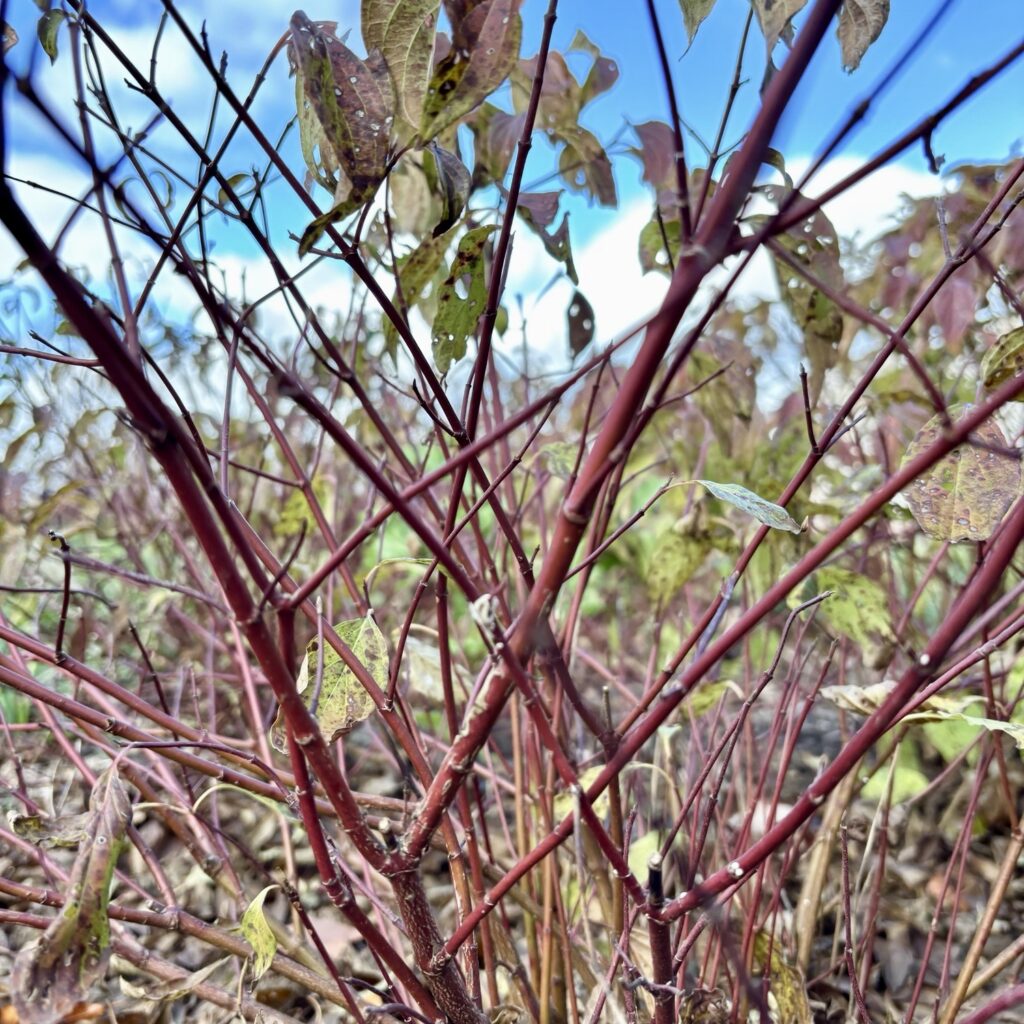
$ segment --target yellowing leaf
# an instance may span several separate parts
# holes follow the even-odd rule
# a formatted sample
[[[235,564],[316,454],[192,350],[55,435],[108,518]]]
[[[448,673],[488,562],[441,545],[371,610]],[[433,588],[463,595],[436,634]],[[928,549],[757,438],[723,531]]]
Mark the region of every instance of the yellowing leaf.
[[[953,542],[985,540],[990,537],[1018,492],[1020,483],[1020,465],[1017,460],[987,448],[962,444],[906,487],[903,493],[914,517],[923,530],[932,537]],[[903,460],[904,466],[943,435],[943,424],[937,415],[921,429],[908,447]],[[996,423],[988,419],[972,433],[978,440],[997,449],[1007,447],[1007,440]],[[949,409],[952,420],[958,420],[970,410],[970,406],[954,406]]]
[[[858,67],[864,54],[870,45],[877,39],[885,25],[889,15],[890,0],[844,0],[841,10],[837,32],[842,52],[842,64],[845,70],[852,72]]]
[[[985,354],[981,363],[981,374],[985,387],[991,391],[1006,381],[1024,372],[1024,327],[1020,327],[1002,335]],[[1024,396],[1017,395],[1017,401],[1024,401]]]
[[[362,34],[367,49],[378,49],[385,60],[395,93],[395,109],[408,135],[415,134],[420,124],[428,83],[440,0],[364,0],[362,7]]]
[[[831,591],[831,596],[822,604],[820,613],[832,630],[848,636],[862,646],[869,647],[883,641],[894,641],[886,591],[876,582],[863,575],[836,567],[824,567],[815,573],[815,588],[819,591]]]
[[[307,645],[307,652],[296,679],[296,688],[312,711],[326,740],[332,741],[369,717],[376,707],[370,694],[326,639],[320,690],[316,694],[318,640],[314,637]],[[388,687],[388,654],[386,641],[372,616],[339,622],[333,629],[381,689]],[[286,749],[283,733],[283,719],[280,711],[271,733],[272,744],[279,750]]]
[[[688,534],[681,534],[672,528],[662,533],[656,540],[648,558],[645,572],[648,594],[658,607],[662,608],[701,566],[709,550],[707,540]]]
[[[800,527],[784,508],[765,499],[738,484],[720,483],[708,480],[701,479],[696,482],[702,485],[717,498],[735,506],[769,527],[798,534],[802,532]]]
[[[649,861],[651,856],[659,851],[661,845],[656,829],[647,832],[630,845],[627,859],[630,870],[634,876],[643,881],[647,878]]]
[[[566,791],[557,795],[554,800],[554,808],[556,820],[561,820],[574,812],[575,805],[573,793]],[[601,773],[604,767],[603,765],[597,765],[583,772],[578,778],[581,789],[585,792],[593,783]],[[608,813],[610,806],[607,788],[593,803],[594,812],[599,818],[603,818]]]
[[[754,940],[754,973],[769,978],[769,1007],[774,1001],[776,1011],[771,1018],[779,1024],[812,1024],[813,1017],[809,1003],[804,978],[799,968],[790,964],[785,958],[781,940],[762,930],[756,933]]]
[[[240,933],[252,947],[252,979],[254,983],[264,975],[271,965],[277,949],[277,941],[273,931],[265,916],[264,902],[268,894],[280,886],[274,884],[266,887],[251,901],[243,914],[240,924]]]

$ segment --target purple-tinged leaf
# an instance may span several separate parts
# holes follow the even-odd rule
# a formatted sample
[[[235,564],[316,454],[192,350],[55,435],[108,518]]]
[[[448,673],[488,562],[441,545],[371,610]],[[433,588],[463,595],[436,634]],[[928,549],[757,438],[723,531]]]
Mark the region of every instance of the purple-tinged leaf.
[[[386,63],[395,95],[395,112],[404,130],[401,135],[410,137],[416,133],[420,125],[425,97],[429,81],[440,0],[364,0],[362,7],[362,33],[367,50],[379,49]]]
[[[518,0],[486,0],[467,14],[456,30],[456,40],[460,41],[437,66],[428,87],[422,118],[420,135],[423,140],[429,140],[473,110],[503,83],[513,69],[519,52],[522,24],[518,11]]]

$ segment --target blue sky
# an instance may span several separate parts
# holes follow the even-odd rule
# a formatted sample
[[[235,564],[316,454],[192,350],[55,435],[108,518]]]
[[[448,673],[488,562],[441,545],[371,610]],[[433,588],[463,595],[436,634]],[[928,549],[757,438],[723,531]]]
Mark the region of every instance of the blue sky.
[[[849,140],[830,169],[832,179],[853,167],[856,158],[873,153],[944,101],[970,77],[1010,49],[1024,32],[1021,0],[955,0],[939,26]],[[636,237],[651,211],[636,162],[626,158],[616,165],[620,210],[593,209],[581,198],[564,195],[562,208],[571,210],[573,243],[583,288],[596,304],[599,332],[606,335],[626,325],[625,317],[657,302],[665,282],[656,274],[641,279],[635,267]],[[651,31],[643,1],[561,0],[553,45],[562,50],[580,28],[621,68],[618,85],[587,108],[584,123],[602,139],[610,138],[624,123],[667,118],[664,88],[653,54]],[[843,73],[835,33],[828,34],[774,142],[794,166],[811,155],[902,54],[940,3],[933,0],[893,0],[889,23],[854,75]],[[747,0],[719,0],[688,53],[678,0],[658,0],[683,118],[705,137],[714,136],[734,65]],[[967,160],[1004,160],[1020,150],[1024,136],[1024,61],[1006,71],[935,133],[934,149],[952,164]],[[179,7],[195,28],[206,19],[214,51],[228,50],[233,84],[244,93],[272,44],[286,26],[293,5],[236,0],[181,0]],[[831,213],[840,231],[879,230],[904,191],[923,196],[941,187],[927,169],[919,144]],[[16,112],[11,171],[83,192],[85,179],[23,105]],[[167,29],[157,78],[179,113],[200,133],[208,111],[211,88],[175,29]],[[93,0],[89,8],[144,67],[161,6],[154,0]],[[528,233],[518,232],[509,279],[514,290],[537,295],[557,271]],[[763,40],[755,27],[749,41],[741,91],[726,139],[736,142],[756,109],[765,58]],[[294,112],[294,95],[282,58],[278,58],[254,111],[272,135]],[[62,53],[55,67],[37,61],[38,83],[68,123],[74,122],[67,36],[61,36]],[[253,246],[230,226],[221,236],[218,254],[231,275],[246,274],[252,290],[271,285],[252,263]],[[23,66],[34,44],[35,3],[16,0],[10,15],[23,41],[9,55],[15,67]],[[123,75],[110,64],[107,76],[127,123],[140,128],[152,109],[118,84]],[[337,17],[341,31],[359,24],[357,0],[334,0],[330,5],[306,7],[311,18]],[[535,53],[547,0],[524,0],[524,54]],[[101,274],[96,227],[84,219],[78,238],[69,240],[69,258],[94,259]],[[300,231],[309,218],[297,201],[279,193],[278,229]],[[537,312],[564,323],[566,281],[538,300]],[[193,174],[195,161],[165,127],[152,140]],[[62,214],[53,203],[25,191],[26,200],[43,226],[60,224]],[[228,174],[247,169],[255,158],[253,146],[242,143],[223,164]],[[528,182],[548,166],[542,142],[537,143],[526,175]],[[15,263],[7,238],[0,238],[0,273]],[[294,134],[285,146],[297,171],[303,170]],[[689,139],[690,165],[699,165],[699,148]],[[323,285],[326,298],[337,281]]]

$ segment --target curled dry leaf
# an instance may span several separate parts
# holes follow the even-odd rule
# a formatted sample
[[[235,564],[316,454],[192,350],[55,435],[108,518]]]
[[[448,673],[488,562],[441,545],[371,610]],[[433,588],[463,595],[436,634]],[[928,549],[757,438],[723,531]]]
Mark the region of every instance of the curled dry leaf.
[[[981,541],[990,537],[1020,489],[1020,460],[1000,452],[1009,444],[996,422],[988,419],[971,434],[977,444],[967,443],[959,446],[908,485],[903,493],[915,519],[924,531],[936,539],[952,541]],[[943,436],[942,418],[935,416],[921,429],[906,450],[903,461],[905,465]],[[969,404],[950,407],[949,412],[954,422],[971,410]]]
[[[852,72],[858,67],[867,49],[878,38],[888,19],[890,4],[889,0],[844,0],[840,14],[838,30],[837,31],[842,53],[842,64],[845,70]]]
[[[104,975],[109,957],[110,934],[107,910],[111,880],[131,817],[130,799],[113,766],[97,779],[89,804],[89,841],[82,844],[72,866],[67,883],[67,897],[59,914],[38,940],[22,949],[15,958],[10,983],[12,1001],[23,1024],[51,1024],[62,1019],[80,1004],[86,1003],[92,986]]]

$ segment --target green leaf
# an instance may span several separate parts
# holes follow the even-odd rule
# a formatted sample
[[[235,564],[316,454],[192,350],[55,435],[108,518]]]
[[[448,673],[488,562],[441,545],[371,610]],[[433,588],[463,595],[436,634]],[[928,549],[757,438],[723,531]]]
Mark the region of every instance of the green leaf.
[[[579,452],[579,443],[570,441],[556,441],[545,445],[539,453],[544,457],[549,470],[553,475],[565,480],[569,479],[575,467]]]
[[[639,239],[639,256],[642,272],[646,274],[652,271],[658,271],[670,277],[674,268],[678,263],[682,238],[681,224],[679,220],[664,219],[660,221],[656,215],[642,230]]]
[[[43,13],[37,24],[37,35],[42,48],[50,59],[51,65],[55,63],[58,55],[57,38],[60,26],[66,19],[67,13],[59,8],[53,8]]]
[[[716,0],[680,0],[680,4],[688,37],[688,43],[692,43],[695,36],[702,22],[707,18],[715,4]]]
[[[631,872],[638,878],[647,879],[649,861],[652,855],[659,852],[661,845],[657,830],[652,830],[647,832],[630,844],[627,860]]]
[[[440,194],[442,202],[442,210],[440,219],[433,229],[432,234],[435,239],[447,232],[458,220],[462,213],[469,195],[471,180],[469,172],[457,155],[431,143],[426,149],[427,157],[424,162],[427,179],[433,190]]]
[[[517,0],[486,0],[468,12],[457,32],[474,40],[467,58],[461,48],[453,46],[448,55],[439,62],[429,83],[423,109],[420,134],[424,141],[434,137],[474,109],[502,84],[511,72],[518,56],[522,29]]]
[[[270,967],[277,950],[277,939],[265,915],[264,902],[268,894],[280,887],[276,883],[265,887],[249,904],[242,916],[239,930],[242,936],[252,946],[252,959],[251,966],[253,983],[258,981]]]
[[[449,274],[438,291],[438,310],[432,329],[434,362],[442,374],[446,373],[453,363],[465,356],[467,338],[475,333],[478,320],[486,305],[487,287],[484,272],[483,252],[490,234],[496,229],[496,225],[486,225],[467,231],[461,240]],[[464,296],[459,294],[459,289],[464,290]]]
[[[915,519],[924,531],[934,538],[953,542],[986,540],[991,535],[1018,493],[1020,485],[1020,465],[1018,460],[990,449],[963,443],[908,485],[903,493]],[[909,444],[903,460],[904,465],[943,436],[944,427],[940,416],[930,419]],[[996,449],[1008,447],[1007,440],[995,421],[987,420],[974,431],[972,436]],[[970,405],[956,405],[949,408],[950,417],[956,422],[971,409]]]
[[[751,0],[766,42],[767,51],[770,56],[780,38],[784,33],[790,21],[806,4],[808,0]]]
[[[441,269],[450,238],[443,236],[425,238],[420,245],[398,261],[398,278],[401,288],[401,295],[408,309],[420,305],[424,294]],[[397,331],[391,322],[387,321],[383,327],[388,352],[394,352],[398,342]],[[393,299],[397,306],[399,295],[396,289]]]
[[[765,499],[738,484],[724,484],[704,479],[696,480],[716,497],[734,506],[751,515],[766,526],[798,534],[803,531],[784,508]]]
[[[705,539],[689,534],[682,534],[671,528],[658,535],[646,560],[645,578],[649,596],[660,610],[668,602],[702,565],[709,551],[709,545]]]
[[[96,779],[90,799],[88,832],[92,840],[81,845],[72,865],[65,888],[67,896],[60,912],[38,940],[24,947],[15,957],[10,982],[10,996],[21,1020],[27,1023],[60,1020],[78,1004],[90,1001],[91,988],[103,977],[109,955],[110,936],[108,910],[110,884],[131,818],[131,802],[116,770],[112,766]]]
[[[985,354],[981,363],[981,375],[986,389],[993,390],[1006,381],[1024,372],[1024,327],[1020,327],[1000,336],[993,346]],[[1024,401],[1024,395],[1018,395],[1015,401]]]
[[[440,0],[364,0],[362,7],[362,34],[367,50],[378,49],[385,60],[395,93],[395,111],[401,123],[408,131],[402,134],[414,135],[420,126],[429,79]]]
[[[570,350],[574,356],[578,355],[593,339],[596,329],[596,322],[593,307],[583,294],[578,290],[574,293],[567,310],[567,315]]]
[[[929,784],[928,776],[922,771],[916,743],[905,738],[896,748],[894,760],[890,765],[888,771],[880,769],[874,773],[862,790],[862,794],[866,799],[881,800],[889,790],[889,776],[892,775],[891,804],[898,804],[910,799],[922,792]]]
[[[815,589],[819,591],[831,591],[831,596],[821,607],[821,614],[825,621],[834,631],[848,636],[863,647],[873,647],[881,641],[894,641],[894,637],[886,592],[877,582],[861,574],[830,566],[818,570],[815,575]]]
[[[566,144],[559,156],[559,174],[570,190],[595,198],[601,206],[614,207],[617,202],[617,195],[610,162],[603,148],[592,133],[577,126],[570,131],[557,136]]]
[[[844,0],[840,13],[837,33],[841,48],[843,68],[850,73],[858,67],[864,54],[871,44],[878,38],[888,19],[890,4],[889,0]]]
[[[240,197],[245,193],[239,188],[253,177],[250,173],[243,172],[232,175],[226,179],[226,184],[234,193]],[[222,205],[227,205],[230,201],[228,191],[224,188],[218,189],[218,203]]]
[[[819,289],[781,258],[773,255],[773,264],[783,300],[803,334],[806,354],[811,366],[811,399],[818,397],[825,373],[835,362],[843,332],[843,318],[839,307]],[[826,215],[818,209],[815,214],[776,238],[777,243],[784,248],[795,262],[837,293],[846,290],[845,277],[841,266],[838,234]],[[780,204],[791,195],[790,189],[769,185],[764,191]]]

